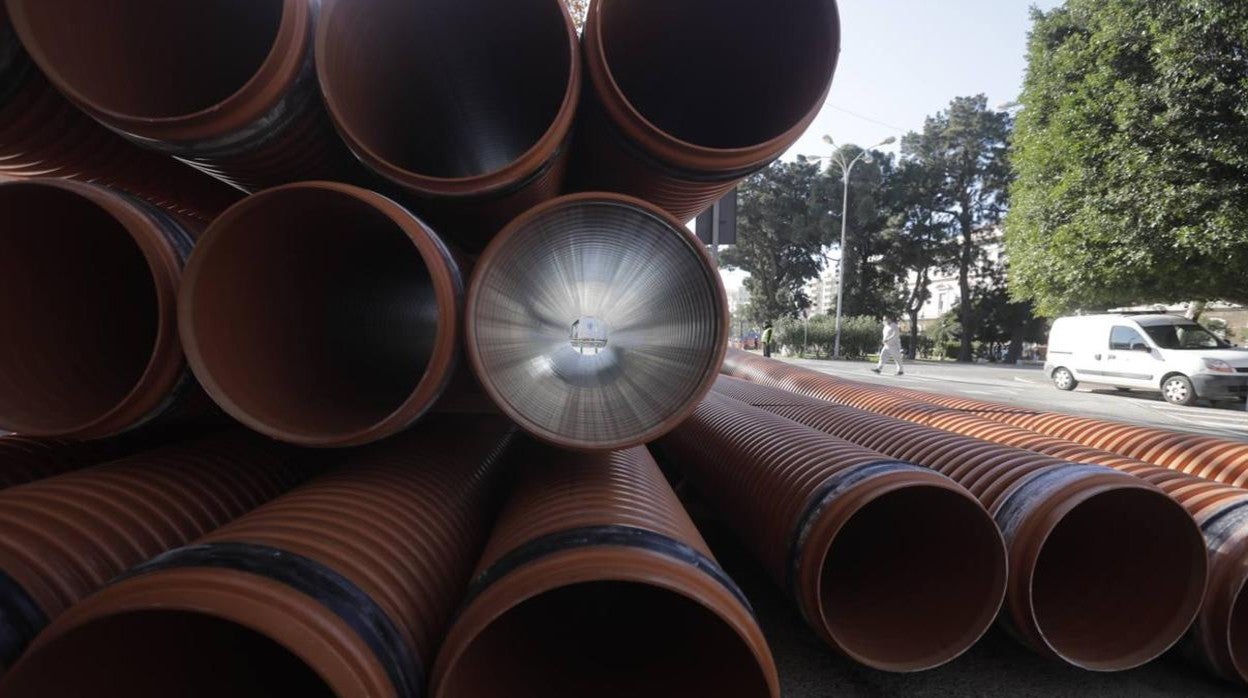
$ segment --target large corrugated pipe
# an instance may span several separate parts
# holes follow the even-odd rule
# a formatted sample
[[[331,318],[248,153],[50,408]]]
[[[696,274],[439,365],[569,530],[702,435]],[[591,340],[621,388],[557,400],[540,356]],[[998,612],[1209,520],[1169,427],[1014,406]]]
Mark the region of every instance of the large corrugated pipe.
[[[890,415],[976,438],[1046,454],[1069,461],[1112,467],[1150,482],[1168,494],[1191,514],[1203,532],[1209,557],[1209,580],[1205,599],[1184,649],[1219,675],[1243,683],[1248,682],[1248,491],[1185,474],[1126,457],[952,409],[936,408],[897,397],[886,408]]]
[[[493,0],[466,2],[459,0],[326,0],[317,36],[317,68],[328,111],[346,142],[366,165],[403,189],[417,212],[463,248],[478,251],[511,219],[561,191],[573,118],[581,91],[579,41],[563,0]]]
[[[476,264],[467,300],[467,352],[481,384],[504,412],[537,437],[560,446],[581,450],[612,450],[645,443],[669,431],[689,413],[714,382],[726,347],[727,307],[722,284],[703,246],[677,221],[650,204],[619,195],[594,193],[561,197],[530,210],[508,225],[493,241]]]
[[[721,2],[717,0],[687,0],[680,2],[639,2],[627,0],[593,0],[582,38],[588,82],[580,120],[571,185],[577,189],[616,191],[652,201],[683,221],[693,218],[750,175],[784,153],[809,126],[824,105],[840,50],[840,25],[835,0],[793,0],[783,3]]]
[[[426,668],[471,574],[495,508],[500,462],[512,429],[499,420],[489,424],[462,422],[431,424],[395,440],[345,455],[341,467],[186,547],[173,550],[133,570],[60,617],[39,638],[0,686],[5,698],[88,695],[128,697],[376,696],[397,698],[422,695]]]
[[[52,437],[34,437],[17,434],[0,435],[0,489],[32,482],[122,457],[172,442],[186,436],[180,432],[199,429],[193,425],[186,430],[161,428],[142,429],[109,439],[85,441]]]
[[[7,0],[14,27],[35,61],[59,89],[88,114],[141,145],[173,155],[207,173],[247,191],[310,178],[363,180],[365,172],[338,137],[321,102],[314,68],[314,26],[318,0],[214,0],[210,2],[170,2],[166,0],[57,0]]]
[[[640,446],[626,451],[585,455],[537,447],[528,451],[519,467],[518,480],[478,566],[466,600],[440,652],[431,694],[445,698],[571,698],[590,695],[672,698],[694,695],[779,698],[778,678],[769,648],[742,592],[722,570],[647,451]]]
[[[106,188],[68,180],[42,179],[0,183],[0,323],[0,429],[33,435],[96,438],[115,434],[157,419],[167,422],[203,413],[209,406],[188,370],[176,327],[176,294],[184,262],[202,226]]]
[[[1002,538],[986,511],[968,492],[944,476],[827,435],[712,392],[683,424],[658,442],[661,449],[738,534],[771,575],[794,598],[804,618],[828,644],[858,662],[888,671],[919,671],[953,660],[977,641],[996,617],[1006,588],[1006,553]]]
[[[1200,608],[1207,578],[1207,561],[1202,533],[1185,510],[1153,485],[1106,467],[1079,465],[1033,452],[1008,447],[739,380],[721,378],[716,391],[752,403],[768,411],[844,439],[944,473],[977,496],[997,522],[1010,548],[1010,580],[1004,617],[1009,628],[1036,651],[1094,671],[1115,671],[1135,667],[1154,659],[1180,639]]]
[[[69,178],[109,186],[181,215],[207,221],[241,197],[241,193],[167,157],[141,149],[87,117],[57,92],[31,61],[14,32],[5,7],[0,2],[0,178],[58,177]]]
[[[223,409],[249,427],[284,441],[311,446],[349,446],[371,442],[402,431],[424,414],[447,386],[456,367],[464,285],[458,263],[436,234],[405,209],[379,194],[345,184],[314,182],[283,186],[254,195],[225,212],[203,236],[188,264],[179,300],[180,331],[191,366],[207,391]]]
[[[955,396],[946,396],[915,390],[880,386],[838,378],[815,372],[784,370],[783,380],[801,382],[805,394],[849,404],[866,396],[878,399],[885,395],[962,411],[1153,464],[1237,487],[1248,487],[1248,443],[1165,429],[1057,413]],[[735,351],[726,359],[724,372],[748,379],[765,376],[780,377],[780,368],[745,352]]]
[[[8,669],[45,625],[128,568],[187,543],[289,489],[305,478],[311,468],[298,462],[292,450],[255,435],[240,431],[153,450],[100,466],[0,491],[0,673]],[[40,695],[71,695],[46,688]],[[0,683],[0,694],[8,695],[4,684]]]

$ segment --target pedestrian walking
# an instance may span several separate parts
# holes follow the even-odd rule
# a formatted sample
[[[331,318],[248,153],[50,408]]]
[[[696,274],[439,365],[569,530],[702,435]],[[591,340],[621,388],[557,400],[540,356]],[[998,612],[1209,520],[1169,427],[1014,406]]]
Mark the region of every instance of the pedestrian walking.
[[[762,334],[763,352],[763,356],[768,358],[771,356],[771,352],[773,337],[773,328],[771,322],[766,322]]]
[[[895,363],[897,368],[896,375],[904,375],[901,359],[902,354],[900,329],[895,319],[891,317],[885,317],[882,338],[882,344],[879,355],[879,361],[876,367],[871,368],[872,372],[879,374],[887,360],[891,359]]]

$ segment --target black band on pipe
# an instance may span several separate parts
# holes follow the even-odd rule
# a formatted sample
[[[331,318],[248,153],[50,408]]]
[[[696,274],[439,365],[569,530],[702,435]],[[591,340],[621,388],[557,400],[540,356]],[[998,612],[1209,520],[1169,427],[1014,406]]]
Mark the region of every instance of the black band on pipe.
[[[655,532],[630,526],[604,525],[578,528],[557,532],[531,540],[509,552],[475,578],[470,585],[462,607],[466,607],[490,586],[517,569],[529,563],[552,554],[579,548],[607,546],[633,548],[657,553],[694,567],[712,578],[732,594],[752,616],[753,610],[746,597],[736,584],[715,561],[686,544]]]
[[[788,577],[786,586],[794,599],[802,598],[798,587],[804,548],[811,531],[822,513],[834,499],[842,495],[847,490],[867,479],[888,473],[908,470],[926,472],[932,472],[928,469],[901,461],[888,460],[872,462],[846,468],[836,473],[820,486],[810,499],[805,510],[793,532],[788,557],[787,573]]]
[[[0,571],[0,674],[14,664],[37,634],[48,624],[49,620],[44,612],[32,598],[26,590],[1,569]]]
[[[1218,553],[1224,548],[1242,542],[1248,531],[1248,501],[1241,500],[1232,502],[1219,511],[1208,518],[1200,526],[1206,542],[1206,546],[1211,555]]]
[[[223,542],[191,546],[173,550],[135,568],[114,580],[112,584],[130,578],[163,570],[191,568],[209,568],[233,570],[257,575],[285,585],[319,602],[348,624],[367,644],[385,670],[399,697],[418,697],[424,693],[424,673],[414,649],[409,647],[393,622],[376,602],[352,582],[320,562],[279,549],[244,543]]]

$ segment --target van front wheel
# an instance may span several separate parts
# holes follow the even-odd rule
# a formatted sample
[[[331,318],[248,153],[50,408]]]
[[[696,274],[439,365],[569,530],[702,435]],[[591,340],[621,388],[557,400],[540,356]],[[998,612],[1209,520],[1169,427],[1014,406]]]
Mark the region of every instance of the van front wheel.
[[[1067,368],[1059,367],[1053,371],[1052,376],[1053,383],[1059,390],[1068,391],[1074,390],[1077,386],[1078,382],[1073,375]]]
[[[1184,375],[1175,375],[1164,379],[1161,388],[1163,396],[1167,402],[1178,405],[1190,406],[1196,402],[1197,396],[1191,381]]]

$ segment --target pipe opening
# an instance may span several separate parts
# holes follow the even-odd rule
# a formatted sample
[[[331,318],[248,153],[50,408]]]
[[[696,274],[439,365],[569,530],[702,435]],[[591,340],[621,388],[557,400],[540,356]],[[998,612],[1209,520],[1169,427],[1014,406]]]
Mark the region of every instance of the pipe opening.
[[[74,629],[27,656],[6,686],[6,696],[93,696],[97,698],[164,698],[171,696],[190,698],[297,696],[304,698],[331,698],[335,695],[315,671],[294,654],[267,637],[235,623],[204,615],[180,611],[140,611],[105,617]]]
[[[139,245],[124,225],[103,207],[74,192],[51,186],[14,183],[0,188],[0,305],[3,338],[0,342],[0,427],[32,433],[70,433],[91,424],[119,405],[136,386],[153,357],[160,324],[160,305],[173,299],[160,299],[153,273]]]
[[[837,11],[834,0],[792,0],[781,3],[723,2],[719,0],[686,0],[678,3],[661,0],[599,0],[602,44],[609,70],[627,101],[652,124],[677,139],[702,147],[726,149],[750,147],[771,141],[797,126],[809,113],[820,108],[840,51]]]
[[[653,436],[703,394],[717,372],[725,330],[722,294],[710,266],[688,237],[670,223],[641,208],[626,203],[595,199],[551,206],[496,240],[477,267],[468,316],[472,332],[469,348],[484,386],[510,415],[540,436],[576,447],[613,448],[632,445]]]
[[[406,231],[381,211],[349,194],[320,188],[295,188],[271,191],[213,229],[196,251],[184,293],[183,336],[202,383],[232,412],[282,439],[316,443],[349,436],[378,424],[402,407],[424,376],[440,332],[446,332],[429,268]]]
[[[872,666],[893,671],[914,671],[931,668],[953,659],[974,644],[991,625],[1000,607],[1006,581],[1005,549],[993,521],[973,500],[945,488],[917,486],[891,491],[864,505],[838,532],[824,558],[820,578],[820,594],[823,621],[829,632],[849,654]]]
[[[284,0],[214,0],[210,2],[171,2],[167,0],[17,0],[13,3],[25,17],[28,30],[23,36],[74,94],[97,108],[130,117],[157,119],[190,115],[212,107],[238,92],[261,68],[273,48],[283,16]]]
[[[638,583],[606,581],[575,584],[550,590],[510,608],[475,637],[444,675],[439,694],[467,698],[581,698],[588,695],[603,698],[675,698],[689,696],[755,697],[771,695],[767,677],[747,644],[728,623],[696,601],[665,589]]]
[[[1203,539],[1190,517],[1180,506],[1160,492],[1131,488],[1101,492],[1080,503],[1058,523],[1043,544],[1031,582],[1033,610],[1041,633],[1054,651],[1071,663],[1093,670],[1110,671],[1135,667],[1160,655],[1182,636],[1192,621],[1204,595],[1206,555]]]
[[[1231,659],[1235,670],[1241,679],[1248,681],[1248,584],[1241,583],[1232,605],[1228,627],[1228,641]]]
[[[487,174],[503,168],[531,149],[551,127],[564,102],[577,56],[558,0],[497,0],[469,3],[456,0],[353,0],[335,3],[325,17],[318,54],[319,68],[329,105],[348,138],[387,163],[416,175],[444,178],[463,178]]]

